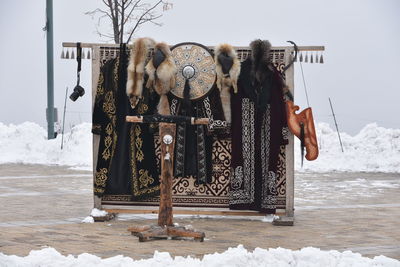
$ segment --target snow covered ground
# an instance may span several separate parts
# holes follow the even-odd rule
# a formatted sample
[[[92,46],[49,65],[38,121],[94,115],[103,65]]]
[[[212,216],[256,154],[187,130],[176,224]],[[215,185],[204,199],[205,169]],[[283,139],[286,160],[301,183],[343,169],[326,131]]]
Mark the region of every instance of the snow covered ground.
[[[64,146],[61,151],[61,135],[58,135],[56,139],[51,140],[47,140],[47,131],[36,123],[28,122],[17,125],[6,125],[0,122],[0,164],[5,163],[43,164],[46,165],[65,165],[80,169],[91,170],[92,162],[92,144],[91,123],[82,123],[72,128],[71,131],[64,135]]]
[[[299,141],[295,142],[296,170],[300,171],[315,172],[347,171],[352,172],[400,172],[400,129],[388,129],[380,127],[376,124],[368,124],[356,136],[351,136],[345,133],[341,133],[344,150],[343,154],[340,148],[337,133],[325,123],[317,123],[317,135],[320,147],[320,157],[313,162],[305,161],[302,169],[300,165],[300,156]],[[0,163],[16,163],[56,165],[66,165],[74,168],[92,170],[92,148],[91,123],[83,123],[72,128],[71,132],[64,134],[64,149],[60,150],[61,142],[61,134],[54,140],[46,140],[47,131],[33,122],[26,122],[18,125],[7,125],[0,123]]]
[[[374,123],[366,125],[357,135],[351,136],[345,133],[341,133],[341,138],[343,145],[344,152],[341,151],[337,133],[326,123],[319,123],[316,125],[318,142],[320,147],[320,153],[318,159],[314,161],[304,161],[303,169],[301,169],[300,152],[298,138],[295,144],[296,164],[296,170],[301,171],[324,172],[340,171],[355,172],[389,172],[400,173],[400,129],[388,129],[380,127]]]
[[[310,247],[295,251],[283,248],[267,249],[256,248],[253,252],[246,250],[241,244],[237,247],[231,248],[222,253],[207,254],[201,259],[181,256],[173,257],[167,252],[161,252],[155,251],[153,258],[137,260],[120,255],[105,259],[102,259],[94,255],[86,253],[81,254],[76,257],[72,255],[64,256],[52,248],[47,248],[35,251],[31,251],[27,257],[9,256],[0,253],[0,266],[66,266],[117,266],[121,267],[126,266],[149,266],[153,267],[180,266],[188,266],[192,267],[203,266],[211,267],[215,266],[222,267],[226,266],[229,267],[241,266],[245,267],[274,266],[319,266],[323,267],[338,266],[358,266],[362,267],[375,266],[373,267],[381,266],[396,267],[400,266],[400,261],[395,260],[384,256],[377,256],[372,259],[363,257],[359,254],[348,251],[340,252],[334,250],[328,251],[322,251],[316,248]]]

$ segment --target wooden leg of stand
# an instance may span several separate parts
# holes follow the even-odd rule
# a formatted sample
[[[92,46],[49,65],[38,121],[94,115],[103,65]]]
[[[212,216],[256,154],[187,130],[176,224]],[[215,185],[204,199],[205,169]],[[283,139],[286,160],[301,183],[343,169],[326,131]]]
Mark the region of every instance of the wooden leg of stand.
[[[162,227],[167,226],[173,226],[172,198],[172,194],[173,160],[173,156],[175,137],[175,124],[167,123],[160,123],[159,130],[160,137],[161,141],[161,166],[160,201],[158,221],[158,225]],[[173,139],[171,144],[167,144],[163,141],[164,135],[170,135]],[[169,153],[169,159],[165,159],[166,153]]]
[[[148,230],[152,227],[150,225],[147,225],[143,226],[137,226],[129,227],[128,230],[130,232],[133,234],[143,232]]]
[[[191,230],[188,230],[182,227],[181,228],[177,227],[167,227],[167,230],[168,236],[175,237],[182,237],[195,238],[193,239],[202,242],[204,241],[205,233],[203,232],[199,232]]]

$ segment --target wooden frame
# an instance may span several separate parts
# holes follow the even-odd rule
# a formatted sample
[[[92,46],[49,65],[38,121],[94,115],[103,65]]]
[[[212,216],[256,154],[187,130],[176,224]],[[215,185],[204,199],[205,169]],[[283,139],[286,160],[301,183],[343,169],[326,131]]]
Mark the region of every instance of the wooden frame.
[[[294,140],[293,135],[289,132],[289,143],[286,147],[286,192],[285,211],[277,210],[277,214],[282,218],[274,224],[281,225],[293,225],[294,211]],[[81,43],[81,48],[86,48],[91,50],[92,73],[92,109],[94,102],[100,68],[100,49],[114,49],[120,46],[117,44],[83,43]],[[208,209],[200,208],[174,208],[174,214],[213,215],[223,215],[246,216],[259,216],[264,214],[252,211],[231,211],[227,209],[213,208]],[[150,207],[126,207],[115,206],[111,207],[103,205],[100,198],[94,195],[94,207],[100,209],[104,209],[110,212],[121,213],[152,214],[157,214],[158,210]],[[274,46],[271,51],[278,51],[277,55],[273,54],[273,59],[282,57],[282,52],[285,65],[289,63],[293,57],[294,49],[292,46]],[[286,72],[286,83],[290,91],[294,96],[294,64]],[[97,135],[93,135],[93,174],[97,164],[97,158],[99,146],[99,141],[100,137]],[[298,46],[298,52],[316,52],[325,50],[324,46]],[[67,49],[75,48],[77,43],[65,42],[61,45]],[[234,47],[238,51],[250,51],[248,47]],[[215,46],[208,46],[212,50]]]

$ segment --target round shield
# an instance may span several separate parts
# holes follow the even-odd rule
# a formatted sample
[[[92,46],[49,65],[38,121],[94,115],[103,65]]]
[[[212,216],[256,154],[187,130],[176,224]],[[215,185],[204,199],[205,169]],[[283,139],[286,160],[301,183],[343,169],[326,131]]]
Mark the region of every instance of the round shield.
[[[177,69],[176,84],[175,88],[171,89],[171,92],[176,96],[183,99],[183,94],[186,80],[189,79],[190,93],[190,99],[193,100],[198,99],[206,95],[210,91],[214,84],[216,79],[215,64],[213,56],[209,50],[205,46],[195,43],[181,43],[174,46],[171,50],[172,56],[175,62]]]

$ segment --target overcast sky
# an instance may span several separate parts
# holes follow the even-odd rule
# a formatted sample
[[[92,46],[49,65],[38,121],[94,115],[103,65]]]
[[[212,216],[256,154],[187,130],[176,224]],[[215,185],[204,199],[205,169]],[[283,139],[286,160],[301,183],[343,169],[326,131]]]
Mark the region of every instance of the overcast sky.
[[[328,122],[333,126],[328,97],[332,98],[340,129],[354,135],[367,123],[375,122],[384,127],[399,128],[400,70],[400,0],[314,1],[262,1],[204,0],[200,1],[170,0],[174,8],[166,12],[160,21],[165,25],[161,27],[147,25],[139,30],[136,37],[148,37],[171,44],[192,40],[209,46],[224,42],[242,46],[257,38],[270,40],[274,46],[286,45],[286,40],[293,40],[299,45],[323,45],[327,48],[324,54],[325,64],[303,64],[310,102],[316,122]],[[2,61],[0,65],[0,123],[19,123],[32,120],[46,127],[45,109],[47,104],[46,73],[46,38],[42,29],[45,23],[45,0],[0,0],[0,53]],[[55,105],[59,111],[59,121],[61,121],[66,87],[73,88],[76,82],[76,61],[60,59],[62,41],[102,42],[95,32],[95,21],[83,13],[102,5],[101,0],[54,0],[55,92]],[[91,120],[91,82],[90,61],[85,59],[82,68],[81,80],[87,94],[75,102],[68,100],[66,126]],[[306,103],[299,63],[295,64],[295,103],[306,108]]]

